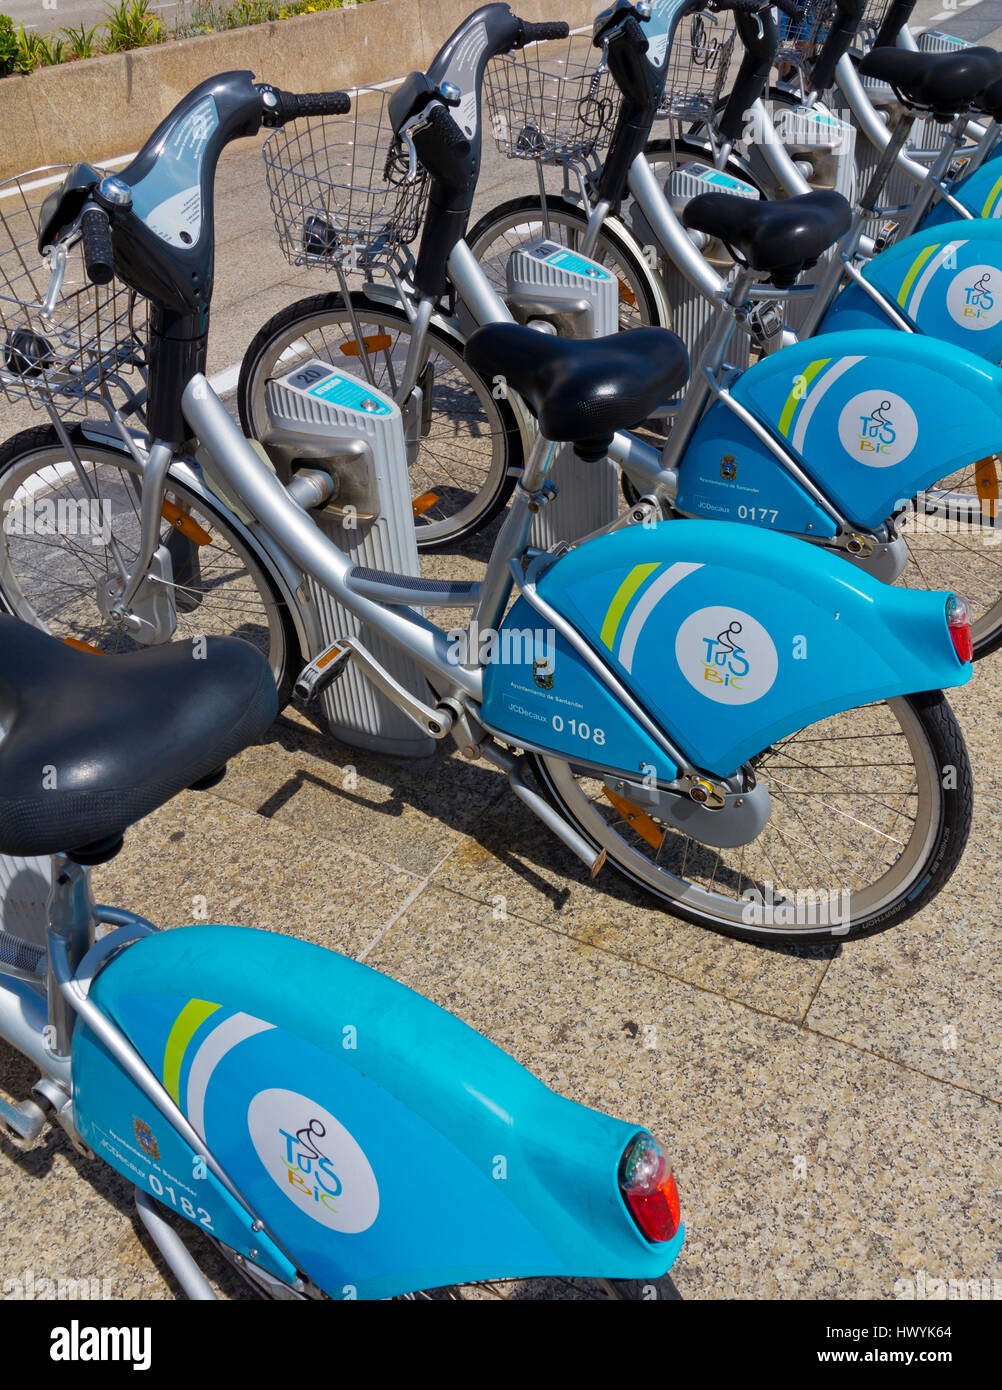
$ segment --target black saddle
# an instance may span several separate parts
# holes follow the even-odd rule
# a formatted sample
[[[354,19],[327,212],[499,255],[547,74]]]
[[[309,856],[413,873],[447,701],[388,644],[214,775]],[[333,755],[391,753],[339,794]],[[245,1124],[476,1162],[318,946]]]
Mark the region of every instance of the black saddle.
[[[955,52],[933,55],[892,47],[872,49],[859,63],[859,73],[889,84],[906,104],[929,111],[941,119],[948,119],[968,110],[985,89],[1002,76],[1002,55],[987,47],[973,47]]]
[[[852,210],[843,196],[833,192],[813,192],[804,195],[777,201],[754,201],[730,194],[712,193],[699,195],[686,205],[682,217],[684,225],[722,240],[735,257],[753,269],[764,272],[777,287],[787,287],[849,228]]]
[[[201,660],[189,642],[175,642],[120,656],[104,656],[78,651],[13,618],[0,615],[0,853],[29,856],[92,850],[117,843],[127,828],[186,788],[210,778],[229,758],[261,737],[276,715],[277,699],[273,676],[263,655],[248,643],[233,638],[207,638]]]
[[[672,398],[688,379],[688,354],[682,341],[667,329],[641,328],[591,340],[565,339],[515,324],[492,324],[476,330],[467,341],[464,357],[487,382],[499,376],[527,402],[537,417],[542,435],[550,441],[579,443],[608,441],[616,431],[636,426]]]
[[[979,94],[976,103],[977,109],[997,121],[1002,121],[1002,77],[992,83]]]

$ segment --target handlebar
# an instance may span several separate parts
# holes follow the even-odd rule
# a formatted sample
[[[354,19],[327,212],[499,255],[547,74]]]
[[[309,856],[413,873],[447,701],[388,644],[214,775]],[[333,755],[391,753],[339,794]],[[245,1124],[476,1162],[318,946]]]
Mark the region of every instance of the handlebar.
[[[300,118],[347,114],[351,108],[350,97],[344,91],[333,91],[324,93],[298,94],[277,89],[265,84],[259,84],[257,89],[261,92],[263,109],[262,124],[270,128],[284,126],[287,122]]]
[[[91,203],[84,209],[80,220],[85,268],[91,282],[98,285],[108,284],[114,278],[114,260],[111,227],[107,211]]]
[[[570,26],[565,22],[559,21],[535,23],[519,20],[519,34],[512,47],[518,50],[532,43],[567,38],[570,33]]]
[[[716,12],[731,11],[738,13],[756,13],[772,6],[780,10],[796,23],[803,20],[807,12],[807,5],[798,4],[796,0],[710,0],[709,8]]]

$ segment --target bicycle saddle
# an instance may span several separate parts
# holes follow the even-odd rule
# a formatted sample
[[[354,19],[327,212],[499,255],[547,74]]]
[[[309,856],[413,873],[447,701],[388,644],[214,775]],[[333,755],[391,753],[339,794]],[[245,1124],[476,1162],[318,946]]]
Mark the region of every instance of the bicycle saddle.
[[[684,208],[682,219],[686,226],[717,238],[752,269],[768,273],[769,279],[778,287],[787,287],[849,228],[852,209],[839,193],[821,191],[777,201],[756,201],[721,193],[707,193],[695,197]]]
[[[892,47],[872,49],[859,63],[859,72],[889,84],[907,104],[930,110],[939,118],[949,118],[966,110],[983,90],[1002,75],[1002,55],[987,47],[973,47],[956,52],[933,55]]]
[[[979,111],[983,112],[996,121],[1002,120],[1002,77],[993,82],[979,94],[976,104]]]
[[[477,329],[466,342],[465,358],[488,383],[499,376],[530,404],[545,439],[560,442],[607,441],[616,431],[636,426],[678,391],[689,376],[688,354],[682,341],[668,329],[642,328],[590,340],[560,338],[515,324],[492,324]]]
[[[81,851],[117,843],[127,828],[183,790],[217,772],[229,758],[259,738],[276,716],[277,700],[274,680],[265,658],[251,644],[232,638],[206,638],[203,660],[187,641],[165,644],[126,655],[105,657],[76,650],[9,616],[0,616],[0,854],[35,855]]]

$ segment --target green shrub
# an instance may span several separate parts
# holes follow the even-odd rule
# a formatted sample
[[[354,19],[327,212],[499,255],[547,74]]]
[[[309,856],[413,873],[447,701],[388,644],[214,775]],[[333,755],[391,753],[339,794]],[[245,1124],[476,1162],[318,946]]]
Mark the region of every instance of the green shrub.
[[[5,76],[15,71],[18,52],[18,44],[17,35],[13,21],[9,16],[0,13],[0,77]]]
[[[120,0],[116,6],[109,3],[106,7],[106,27],[108,36],[104,45],[107,52],[118,52],[160,43],[167,37],[162,23],[151,10],[150,0]]]
[[[74,60],[90,58],[101,51],[101,44],[94,38],[100,26],[96,25],[88,30],[82,22],[78,28],[63,27],[60,32],[68,37],[68,50],[67,59]]]
[[[77,28],[65,27],[59,31],[65,38],[26,31],[22,25],[16,27],[8,16],[0,14],[0,78],[13,73],[29,73],[42,66],[91,57],[103,52],[113,53],[161,43],[169,36],[166,29],[151,7],[151,0],[107,0],[105,23],[88,29],[82,22]],[[352,6],[365,0],[237,0],[229,5],[223,0],[191,0],[187,15],[180,7],[172,27],[172,37],[180,39],[305,14]],[[102,28],[105,35],[103,40],[96,36]]]

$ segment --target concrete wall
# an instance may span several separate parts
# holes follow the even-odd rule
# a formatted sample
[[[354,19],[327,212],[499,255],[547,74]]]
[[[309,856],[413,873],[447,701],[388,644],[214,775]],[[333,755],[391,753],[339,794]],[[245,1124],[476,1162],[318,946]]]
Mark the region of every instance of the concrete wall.
[[[368,0],[368,3],[42,69],[29,75],[0,78],[0,178],[45,165],[88,160],[94,162],[135,151],[179,99],[198,82],[222,70],[251,69],[256,77],[292,91],[323,91],[381,82],[427,66],[440,44],[475,5],[471,0],[457,6],[438,0]],[[593,0],[521,0],[511,6],[521,17],[534,21],[564,19],[573,27],[589,24],[601,6]]]

